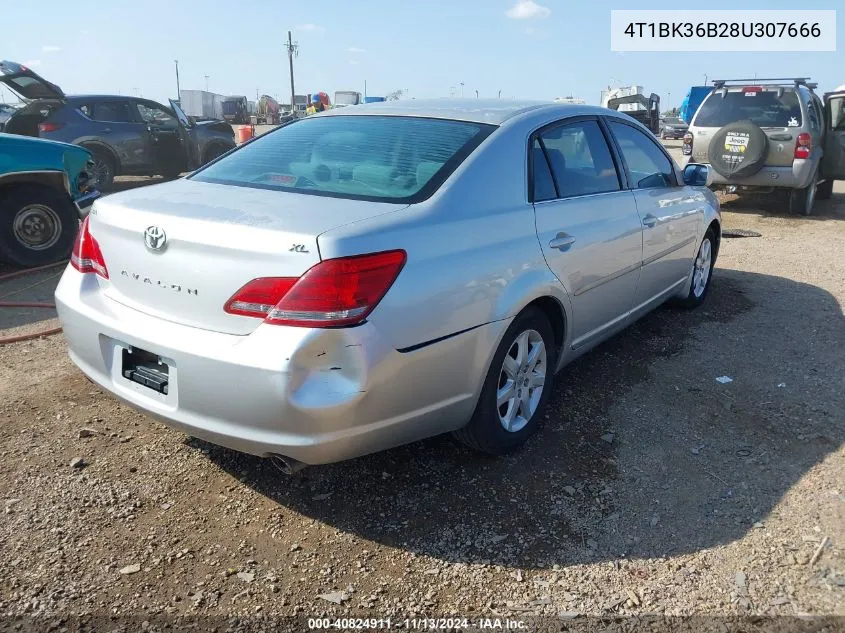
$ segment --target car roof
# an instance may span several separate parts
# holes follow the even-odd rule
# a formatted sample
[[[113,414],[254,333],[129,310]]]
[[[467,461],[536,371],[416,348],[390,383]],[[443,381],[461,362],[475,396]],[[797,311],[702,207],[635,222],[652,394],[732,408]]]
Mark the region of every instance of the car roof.
[[[560,118],[585,114],[608,114],[613,112],[597,106],[555,103],[548,101],[493,99],[464,99],[445,98],[439,99],[389,101],[358,105],[330,110],[316,116],[341,116],[376,115],[403,116],[446,119],[496,125],[501,125],[511,119],[530,112],[546,111],[551,117]]]
[[[90,100],[94,99],[101,100],[149,100],[129,95],[88,94],[84,95],[71,95],[67,96],[67,100]]]

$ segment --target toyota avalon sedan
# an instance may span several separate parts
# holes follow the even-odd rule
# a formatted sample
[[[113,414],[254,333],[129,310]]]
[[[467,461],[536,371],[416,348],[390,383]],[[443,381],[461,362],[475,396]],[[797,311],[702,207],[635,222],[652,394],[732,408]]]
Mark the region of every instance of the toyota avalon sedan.
[[[691,163],[682,173],[652,134],[626,115],[592,106],[448,100],[381,103],[337,110],[295,121],[248,143],[181,180],[115,194],[98,200],[81,228],[68,267],[55,294],[71,358],[90,379],[125,402],[185,433],[237,450],[271,458],[286,471],[351,458],[449,431],[478,451],[499,455],[516,448],[537,430],[558,369],[668,300],[693,308],[707,297],[721,236],[719,205],[708,188],[709,168]]]

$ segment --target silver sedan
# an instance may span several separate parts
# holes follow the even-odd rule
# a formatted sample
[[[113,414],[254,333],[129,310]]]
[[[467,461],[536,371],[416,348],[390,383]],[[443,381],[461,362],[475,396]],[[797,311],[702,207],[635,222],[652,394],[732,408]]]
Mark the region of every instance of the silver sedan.
[[[719,204],[708,188],[708,167],[694,164],[681,171],[650,132],[623,113],[581,105],[442,100],[384,103],[346,108],[293,122],[248,143],[183,179],[98,199],[82,228],[55,297],[72,360],[90,379],[125,402],[188,434],[241,451],[272,458],[287,470],[354,457],[449,431],[477,450],[498,455],[516,448],[538,429],[556,371],[667,300],[694,308],[706,299],[721,237]]]

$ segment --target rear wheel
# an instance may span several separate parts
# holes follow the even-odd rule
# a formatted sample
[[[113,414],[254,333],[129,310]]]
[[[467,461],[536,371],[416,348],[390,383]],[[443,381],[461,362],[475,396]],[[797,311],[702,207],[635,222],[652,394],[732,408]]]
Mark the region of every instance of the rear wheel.
[[[819,200],[825,200],[829,199],[832,195],[834,180],[832,179],[827,179],[817,186],[816,198]]]
[[[59,261],[69,256],[78,228],[78,212],[66,193],[38,185],[24,185],[0,191],[0,257],[15,265],[25,267],[44,265]]]
[[[789,194],[788,207],[790,213],[807,216],[811,215],[813,206],[816,198],[818,187],[815,174],[810,185],[804,188],[791,190]]]
[[[536,430],[551,392],[557,355],[552,329],[545,315],[539,309],[531,307],[525,310],[513,321],[506,332],[489,368],[475,411],[467,426],[455,432],[456,438],[472,449],[497,456],[512,451],[525,442]]]
[[[207,150],[204,159],[203,164],[206,164],[212,161],[227,152],[229,149],[222,146],[217,145],[212,147]]]
[[[92,158],[94,165],[92,169],[93,174],[96,178],[98,188],[103,189],[107,189],[112,186],[116,172],[116,166],[113,157],[109,155],[107,151],[99,148],[88,148],[92,153]]]
[[[711,227],[706,233],[700,245],[693,263],[692,278],[686,297],[673,302],[680,307],[691,309],[697,307],[703,303],[709,290],[716,258],[716,238],[715,233]]]

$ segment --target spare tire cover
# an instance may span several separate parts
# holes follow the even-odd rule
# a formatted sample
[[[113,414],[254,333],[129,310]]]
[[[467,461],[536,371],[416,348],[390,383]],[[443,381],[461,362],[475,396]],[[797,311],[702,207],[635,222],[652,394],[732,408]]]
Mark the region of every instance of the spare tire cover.
[[[725,178],[741,178],[751,176],[760,171],[764,165],[768,152],[768,138],[761,128],[749,120],[735,122],[725,126],[718,130],[713,137],[708,149],[709,162],[715,171]]]

